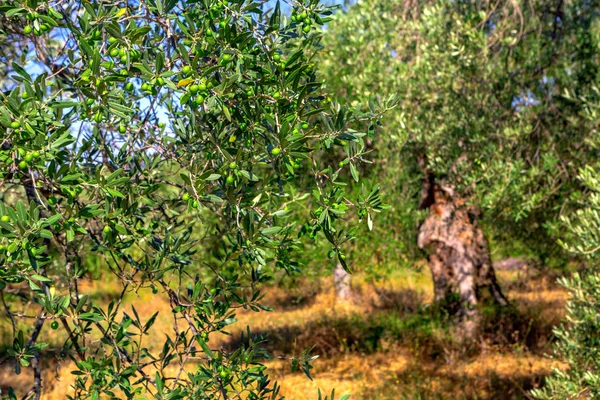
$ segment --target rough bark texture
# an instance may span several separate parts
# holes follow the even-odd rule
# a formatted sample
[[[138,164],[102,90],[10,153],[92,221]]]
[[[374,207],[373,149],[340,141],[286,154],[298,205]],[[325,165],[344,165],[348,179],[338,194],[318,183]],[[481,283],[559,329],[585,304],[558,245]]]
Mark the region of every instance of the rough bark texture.
[[[503,306],[509,304],[499,288],[489,254],[489,246],[482,229],[477,225],[476,211],[468,208],[462,199],[454,194],[452,188],[439,185],[429,179],[424,185],[423,194],[428,197],[422,200],[422,205],[429,207],[429,215],[419,229],[418,242],[419,248],[429,248],[429,262],[434,284],[435,301],[443,301],[452,293],[458,293],[461,305],[460,314],[468,319],[475,317],[477,313],[475,307],[479,300],[482,289],[487,288],[496,302]]]
[[[340,299],[350,299],[351,295],[351,291],[350,282],[351,278],[349,274],[344,269],[339,261],[334,270],[334,284],[337,296]]]

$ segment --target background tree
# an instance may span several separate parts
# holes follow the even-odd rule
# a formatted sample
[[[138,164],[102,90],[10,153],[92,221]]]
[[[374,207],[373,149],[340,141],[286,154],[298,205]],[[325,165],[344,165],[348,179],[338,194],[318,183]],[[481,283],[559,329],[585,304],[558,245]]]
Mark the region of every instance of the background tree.
[[[568,368],[554,369],[553,375],[547,378],[542,389],[532,391],[533,397],[541,399],[592,399],[600,396],[600,366],[597,355],[600,350],[600,321],[597,310],[600,304],[600,274],[598,270],[598,256],[600,248],[600,181],[598,177],[598,160],[580,169],[579,178],[582,184],[582,191],[578,202],[579,208],[573,215],[563,218],[562,221],[570,234],[565,236],[570,239],[561,240],[561,245],[570,252],[587,258],[588,268],[575,274],[571,277],[561,279],[560,283],[568,290],[570,297],[567,303],[567,315],[563,324],[553,330],[557,339],[554,345],[555,357],[567,363]],[[596,95],[576,99],[585,108],[580,116],[596,126],[599,120],[597,111],[600,98],[595,88]]]
[[[564,266],[567,255],[556,244],[562,215],[569,215],[581,193],[577,170],[597,158],[596,122],[579,117],[585,106],[574,98],[594,96],[598,61],[598,6],[597,2],[526,1],[514,2],[500,1],[456,2],[440,1],[392,2],[368,0],[356,4],[329,25],[326,47],[328,55],[323,68],[329,87],[350,104],[364,103],[368,96],[396,94],[401,102],[390,118],[372,159],[377,159],[385,197],[393,198],[394,215],[409,215],[410,226],[416,226],[425,216],[414,211],[418,204],[429,212],[420,228],[419,245],[430,249],[430,263],[439,299],[449,289],[460,293],[463,303],[475,303],[488,286],[499,303],[504,303],[495,285],[486,240],[481,227],[506,242],[522,243],[539,262],[549,266]],[[415,234],[404,239],[410,248],[417,244]]]
[[[34,384],[25,397],[40,398],[43,388],[41,370],[46,344],[39,339],[42,329],[62,329],[67,339],[60,354],[76,362],[74,398],[154,396],[158,398],[277,398],[278,386],[269,381],[262,362],[268,355],[252,340],[232,352],[209,347],[210,336],[234,323],[237,307],[262,311],[260,285],[274,268],[296,272],[303,243],[324,234],[332,253],[345,267],[342,245],[354,238],[355,229],[336,227],[336,222],[351,210],[373,213],[381,208],[377,191],[365,190],[365,196],[346,196],[339,172],[360,163],[365,134],[345,128],[350,120],[377,119],[387,106],[361,114],[328,102],[314,64],[321,35],[317,26],[326,22],[332,10],[315,2],[291,3],[292,19],[283,16],[278,2],[270,10],[265,2],[208,0],[196,1],[107,2],[9,1],[0,2],[3,47],[6,75],[0,108],[0,187],[0,295],[4,310],[12,325],[13,345],[8,352],[18,374],[22,368],[33,368]],[[135,309],[123,311],[123,296],[144,289],[168,298],[172,308],[173,332],[152,332],[156,314],[142,321]],[[79,282],[93,263],[111,271],[121,284],[121,294],[104,308],[80,289]],[[315,151],[333,146],[343,136],[345,156],[334,163],[321,161]],[[166,337],[160,353],[145,347],[143,337],[153,334]],[[309,375],[311,357],[306,352],[292,361]],[[175,374],[168,373],[168,366],[175,366]]]

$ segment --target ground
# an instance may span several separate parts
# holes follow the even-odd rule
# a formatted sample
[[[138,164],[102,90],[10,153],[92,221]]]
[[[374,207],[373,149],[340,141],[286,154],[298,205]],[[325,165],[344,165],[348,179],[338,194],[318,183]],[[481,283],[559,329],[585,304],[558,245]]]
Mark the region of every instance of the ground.
[[[266,302],[276,309],[267,316],[250,312],[237,313],[238,321],[231,330],[232,336],[211,337],[211,347],[228,349],[235,347],[241,332],[249,324],[256,333],[266,331],[269,335],[267,346],[274,355],[293,356],[314,345],[313,353],[320,356],[314,363],[312,382],[302,372],[293,372],[288,360],[274,360],[267,363],[271,370],[271,377],[279,382],[284,396],[288,400],[316,399],[318,388],[328,395],[335,387],[336,397],[349,392],[353,399],[514,399],[528,398],[528,390],[541,384],[553,366],[562,367],[560,363],[547,356],[551,351],[552,327],[561,321],[566,293],[549,278],[538,277],[535,271],[498,271],[499,280],[512,305],[506,309],[483,308],[482,334],[475,344],[464,345],[453,322],[431,305],[432,287],[427,271],[395,271],[385,282],[371,283],[359,274],[353,276],[353,300],[338,302],[333,292],[331,278],[313,279],[269,290]],[[164,296],[159,300],[149,292],[128,294],[125,312],[134,304],[143,321],[156,311],[160,312],[154,330],[168,332],[171,323],[168,299]],[[42,399],[64,399],[72,381],[69,363],[53,363],[44,372],[45,389]],[[31,387],[32,373],[27,368],[17,377],[8,362],[0,367],[0,388],[11,384],[21,395]],[[107,302],[117,289],[104,279],[86,283],[86,289],[99,300]],[[62,339],[57,333],[46,328],[42,335],[57,346]],[[147,338],[149,346],[156,348],[162,344],[161,334],[153,334]],[[4,346],[10,335],[9,326],[0,324],[0,332]]]

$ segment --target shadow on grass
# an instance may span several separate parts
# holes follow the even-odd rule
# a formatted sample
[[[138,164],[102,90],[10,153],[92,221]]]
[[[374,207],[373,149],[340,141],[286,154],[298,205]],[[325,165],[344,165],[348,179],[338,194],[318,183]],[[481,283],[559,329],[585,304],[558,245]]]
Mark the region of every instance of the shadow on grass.
[[[531,365],[519,365],[517,361],[520,356],[528,354],[540,356],[550,351],[548,345],[552,339],[553,322],[543,316],[540,311],[551,304],[545,304],[543,297],[533,302],[516,301],[508,307],[501,308],[487,303],[481,306],[480,332],[476,340],[466,341],[462,338],[455,319],[441,308],[423,304],[423,297],[420,293],[410,290],[396,291],[380,291],[380,300],[372,304],[372,312],[367,315],[357,314],[336,316],[332,315],[304,323],[283,326],[270,330],[252,332],[254,336],[266,334],[266,341],[263,345],[272,355],[297,356],[305,349],[313,348],[312,353],[320,355],[326,362],[344,354],[357,354],[362,357],[377,352],[392,352],[399,348],[411,355],[411,366],[404,371],[385,378],[385,385],[368,396],[374,399],[434,399],[438,398],[471,399],[516,399],[527,398],[527,391],[540,385],[547,371]],[[240,337],[233,337],[222,346],[230,351],[248,343],[242,343]],[[499,367],[494,356],[508,354],[507,366]],[[397,395],[390,397],[390,387],[398,387]],[[501,369],[501,375],[494,373],[496,367]],[[480,364],[486,370],[476,371]],[[466,369],[452,368],[461,364]]]

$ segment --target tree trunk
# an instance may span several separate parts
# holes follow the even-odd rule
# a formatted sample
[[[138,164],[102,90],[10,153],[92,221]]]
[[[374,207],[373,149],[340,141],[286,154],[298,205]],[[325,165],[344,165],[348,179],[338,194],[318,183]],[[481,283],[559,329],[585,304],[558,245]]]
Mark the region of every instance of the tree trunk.
[[[464,200],[455,194],[452,188],[439,185],[430,177],[424,185],[423,194],[428,198],[423,198],[421,204],[429,208],[429,214],[419,229],[418,244],[420,248],[428,248],[430,254],[428,259],[434,284],[435,301],[439,302],[449,298],[450,294],[457,293],[460,301],[460,315],[471,321],[477,315],[476,306],[480,298],[482,289],[487,288],[496,302],[503,306],[508,304],[497,282],[490,259],[488,242],[483,232],[477,223],[477,213],[464,204]]]
[[[346,300],[351,298],[351,289],[350,285],[351,277],[344,269],[339,261],[334,270],[334,284],[337,296],[340,299]]]

